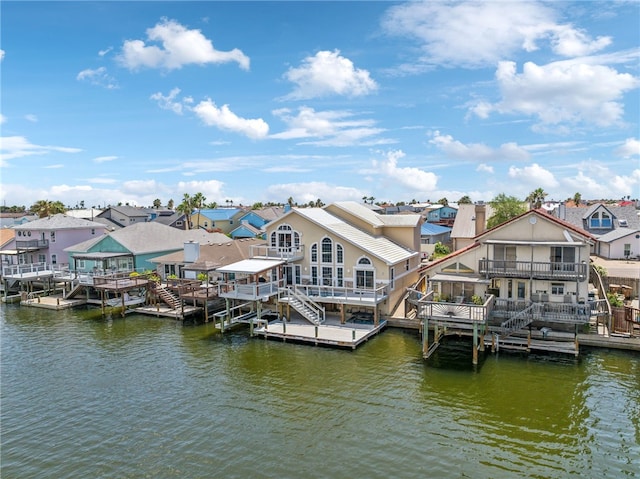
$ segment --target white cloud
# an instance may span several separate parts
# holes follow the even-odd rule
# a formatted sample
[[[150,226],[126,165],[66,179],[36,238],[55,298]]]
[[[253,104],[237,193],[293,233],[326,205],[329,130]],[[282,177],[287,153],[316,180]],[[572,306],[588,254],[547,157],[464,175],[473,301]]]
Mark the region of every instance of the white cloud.
[[[99,50],[98,54],[102,57],[103,56],[104,56],[113,50],[113,47],[109,46],[109,47],[103,50]]]
[[[607,126],[622,122],[624,110],[622,101],[623,94],[638,87],[640,83],[638,79],[627,73],[619,73],[610,67],[585,63],[569,62],[557,62],[541,66],[528,62],[524,64],[522,74],[517,74],[515,62],[500,62],[496,74],[496,79],[499,85],[502,97],[501,101],[489,107],[485,102],[481,102],[472,110],[482,118],[486,118],[491,110],[506,114],[516,113],[537,117],[542,125],[577,124],[594,124],[598,126]]]
[[[5,50],[1,49],[0,50],[0,61],[2,61],[4,59],[5,55]]]
[[[596,161],[589,160],[576,165],[576,174],[571,176],[566,176],[561,180],[564,191],[575,191],[580,192],[583,198],[604,198],[617,199],[627,195],[637,198],[640,184],[640,168],[632,169],[628,175],[621,176],[608,164],[601,163]]]
[[[552,173],[539,165],[535,163],[531,165],[523,168],[510,167],[508,173],[509,178],[513,179],[531,187],[540,187],[549,189],[557,187],[559,184]]]
[[[32,144],[23,136],[0,137],[0,160],[3,166],[6,166],[6,160],[35,155],[42,155],[53,152],[72,153],[82,152],[82,150],[78,148],[74,148],[57,146],[44,146]]]
[[[212,100],[208,99],[196,105],[193,110],[204,123],[209,126],[214,126],[220,129],[240,133],[252,139],[260,139],[264,138],[268,135],[269,127],[267,123],[260,118],[256,119],[247,119],[239,117],[229,109],[228,104],[218,108]]]
[[[405,155],[401,150],[394,150],[384,153],[385,158],[381,160],[372,160],[372,169],[362,172],[371,175],[376,175],[383,178],[385,182],[392,182],[401,187],[407,188],[416,193],[422,193],[431,192],[436,189],[438,178],[434,173],[425,171],[414,167],[398,167],[398,160],[402,159]]]
[[[34,123],[38,122],[38,119],[36,115],[34,114],[26,114],[24,118],[28,121]]]
[[[352,61],[340,55],[339,49],[332,52],[328,51],[318,51],[315,56],[311,56],[304,59],[301,66],[289,69],[285,74],[285,78],[296,85],[295,90],[284,98],[290,99],[308,99],[330,95],[361,96],[369,94],[376,91],[378,87],[377,83],[371,78],[368,71],[355,68]]]
[[[64,168],[64,165],[62,164],[51,164],[53,165],[49,165],[42,167],[45,169],[59,169]]]
[[[280,118],[289,128],[285,131],[271,135],[271,138],[288,140],[317,139],[313,141],[306,141],[305,144],[313,144],[317,146],[336,146],[365,145],[377,144],[381,141],[385,142],[388,140],[376,140],[372,138],[383,132],[383,129],[375,127],[375,121],[371,119],[356,119],[354,113],[342,110],[333,110],[318,112],[309,107],[301,107],[296,114],[292,114],[291,110],[287,109],[276,110],[271,113]]]
[[[249,70],[250,59],[240,50],[236,48],[230,51],[219,51],[215,49],[211,41],[204,36],[200,30],[194,29],[188,29],[173,20],[164,19],[146,32],[148,41],[160,43],[162,45],[147,45],[141,40],[128,40],[124,42],[121,53],[118,57],[119,62],[128,69],[135,70],[141,67],[171,69],[180,69],[183,65],[195,64],[199,65],[237,62],[242,69]]]
[[[177,114],[181,115],[183,112],[183,105],[187,105],[193,102],[193,99],[190,97],[184,97],[181,102],[175,100],[181,90],[178,88],[173,88],[166,97],[159,92],[155,93],[151,95],[150,99],[157,101],[160,108],[172,111]]]
[[[308,204],[319,199],[326,204],[337,201],[348,201],[346,200],[360,201],[363,195],[363,191],[353,187],[345,187],[324,182],[303,182],[299,183],[275,184],[267,187],[266,191],[268,198],[279,198],[283,203],[291,196],[298,205]]]
[[[7,122],[8,120],[6,116],[0,113],[0,124],[3,124]]]
[[[410,2],[390,8],[382,22],[383,27],[389,34],[414,38],[419,42],[422,54],[418,60],[423,66],[434,65],[459,66],[472,68],[493,65],[498,61],[512,57],[519,51],[531,52],[538,49],[538,42],[547,41],[556,54],[565,56],[582,55],[597,51],[610,44],[611,38],[602,37],[592,40],[587,33],[567,24],[561,24],[556,21],[557,13],[547,5],[537,2],[507,2],[486,1],[482,2]],[[407,71],[420,69],[415,63],[406,67]]]
[[[488,173],[493,174],[494,172],[494,167],[486,164],[484,163],[482,163],[477,166],[476,171]]]
[[[93,159],[93,162],[97,163],[101,163],[113,161],[119,158],[117,157],[119,156],[100,156],[102,157],[97,157]]]
[[[464,144],[457,140],[454,140],[451,135],[444,135],[435,130],[429,142],[445,153],[448,158],[461,160],[482,161],[495,160],[524,161],[529,159],[530,155],[524,148],[519,146],[515,143],[506,143],[495,149],[481,143],[471,144]]]
[[[198,181],[178,182],[176,190],[184,192],[201,192],[205,197],[207,203],[214,201],[219,203],[224,200],[226,196],[223,190],[224,186],[223,182],[216,180],[208,180],[204,181]],[[182,197],[173,199],[179,203]]]
[[[625,158],[629,158],[633,156],[637,156],[640,155],[640,141],[636,138],[627,138],[624,144],[615,150],[615,155]]]
[[[104,67],[100,67],[96,69],[87,69],[80,71],[76,77],[77,81],[86,81],[93,85],[99,86],[108,89],[117,89],[118,85],[117,81],[111,76],[107,73],[107,69]]]

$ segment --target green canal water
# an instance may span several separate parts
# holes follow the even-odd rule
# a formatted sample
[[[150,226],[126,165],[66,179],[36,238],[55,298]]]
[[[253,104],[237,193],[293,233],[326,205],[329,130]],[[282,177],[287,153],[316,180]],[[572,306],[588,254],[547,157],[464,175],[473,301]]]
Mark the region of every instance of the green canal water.
[[[469,343],[449,341],[428,364],[422,361],[417,333],[388,329],[353,352],[250,338],[246,329],[220,335],[210,324],[186,325],[167,319],[138,316],[101,318],[99,310],[49,311],[3,304],[0,308],[1,383],[1,478],[6,479],[47,478],[396,478],[611,478],[640,477],[640,355],[602,350],[587,351],[579,360],[553,356],[485,355],[477,368],[472,367]]]

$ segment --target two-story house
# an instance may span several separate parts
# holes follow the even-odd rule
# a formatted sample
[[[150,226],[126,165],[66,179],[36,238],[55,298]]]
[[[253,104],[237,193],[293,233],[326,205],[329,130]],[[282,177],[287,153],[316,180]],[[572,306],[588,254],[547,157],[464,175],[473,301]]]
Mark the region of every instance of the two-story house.
[[[589,303],[589,279],[590,249],[595,239],[586,232],[539,210],[531,210],[500,225],[475,236],[473,243],[425,267],[423,271],[426,286],[415,303],[418,316],[436,326],[445,326],[450,329],[473,330],[475,342],[478,334],[496,333],[504,337],[528,326],[570,330],[589,321],[591,314]]]
[[[554,212],[555,216],[573,225],[586,231],[596,238],[591,253],[598,256],[609,259],[626,259],[640,256],[640,220],[639,211],[632,204],[623,206],[609,205],[598,203],[585,208],[568,207],[562,203]]]
[[[282,267],[285,285],[295,289],[297,293],[344,315],[346,309],[358,309],[370,311],[376,322],[380,316],[389,315],[401,304],[407,288],[417,280],[420,263],[420,227],[422,220],[421,215],[380,215],[368,208],[355,202],[335,202],[323,208],[295,208],[265,226],[268,245],[263,253],[264,257],[284,259],[285,263]]]

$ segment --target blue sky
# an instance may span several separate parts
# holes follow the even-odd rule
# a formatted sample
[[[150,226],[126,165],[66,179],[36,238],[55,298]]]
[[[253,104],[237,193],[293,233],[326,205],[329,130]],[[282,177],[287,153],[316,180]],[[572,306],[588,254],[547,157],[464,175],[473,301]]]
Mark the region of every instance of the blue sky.
[[[456,201],[465,194],[476,200],[489,200],[501,193],[522,198],[541,186],[551,199],[563,200],[579,192],[584,199],[640,197],[639,89],[640,85],[640,2],[628,2],[226,2],[13,2],[1,2],[1,118],[0,198],[5,205],[30,205],[41,198],[86,206],[125,203],[149,207],[155,199],[180,201],[184,194],[202,192],[209,202],[246,204],[261,202],[362,200],[363,195],[381,201]]]

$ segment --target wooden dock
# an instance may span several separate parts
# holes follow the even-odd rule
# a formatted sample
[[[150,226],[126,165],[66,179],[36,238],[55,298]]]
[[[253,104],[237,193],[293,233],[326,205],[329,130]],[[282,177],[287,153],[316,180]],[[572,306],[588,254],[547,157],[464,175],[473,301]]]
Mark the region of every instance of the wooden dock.
[[[342,348],[355,349],[360,345],[379,333],[386,327],[386,321],[381,321],[379,325],[356,324],[347,326],[343,325],[321,325],[305,324],[277,321],[256,329],[254,333],[267,339],[271,339],[317,345],[321,345]]]
[[[34,307],[38,308],[54,310],[61,310],[68,309],[87,304],[86,299],[65,299],[59,296],[36,296],[38,297],[26,298],[21,299],[20,304],[22,306]]]

